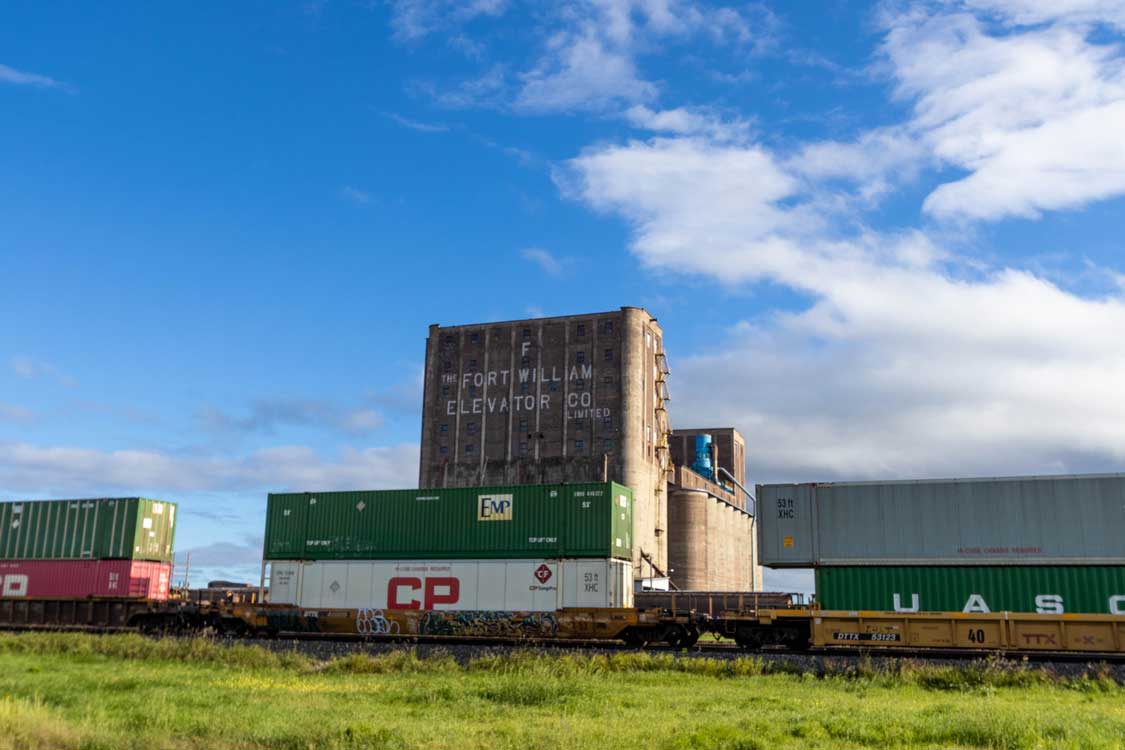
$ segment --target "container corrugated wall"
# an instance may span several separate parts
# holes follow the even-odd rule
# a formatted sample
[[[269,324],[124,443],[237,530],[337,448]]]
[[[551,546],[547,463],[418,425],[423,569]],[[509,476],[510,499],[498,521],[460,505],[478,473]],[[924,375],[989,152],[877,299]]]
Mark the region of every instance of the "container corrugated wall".
[[[141,498],[106,498],[101,499],[29,501],[0,503],[0,559],[131,559],[172,562],[174,544],[176,504]]]
[[[343,492],[270,494],[268,499],[264,559],[401,559],[590,557],[632,559],[633,507],[631,490],[615,483]]]
[[[826,566],[816,570],[817,599],[823,609],[837,610],[918,611],[964,612],[968,611],[1109,614],[1125,614],[1125,566],[850,566],[846,567]]]
[[[173,561],[174,547],[176,504],[147,498],[137,498],[134,504],[136,514],[133,521],[136,534],[132,555],[125,556],[138,560],[169,562]]]
[[[94,560],[50,559],[0,561],[0,599],[60,599],[123,598],[165,600],[169,595],[172,567],[170,563],[121,559]]]
[[[817,565],[1088,565],[1125,565],[1125,475],[1103,475],[952,480],[766,485],[759,485],[759,536],[762,564],[778,567],[811,567]]]
[[[608,559],[491,559],[468,560],[367,560],[271,561],[270,566],[270,603],[293,604],[306,608],[337,608],[385,610],[553,611],[564,608],[617,608],[633,606],[632,561]]]
[[[306,512],[309,505],[309,495],[302,494],[269,494],[267,502],[264,553],[265,559],[302,559],[306,554],[307,529]]]

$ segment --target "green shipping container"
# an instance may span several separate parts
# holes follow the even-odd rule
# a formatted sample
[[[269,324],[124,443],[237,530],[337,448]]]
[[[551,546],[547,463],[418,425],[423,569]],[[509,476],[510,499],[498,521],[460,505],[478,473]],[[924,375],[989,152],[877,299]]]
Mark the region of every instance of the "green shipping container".
[[[977,612],[1018,612],[1104,614],[1125,614],[1125,566],[907,566],[895,567],[873,566],[825,567],[816,570],[817,599],[823,609],[842,610]]]
[[[143,498],[106,498],[98,499],[0,502],[0,559],[125,559],[171,562],[173,558],[176,504]]]
[[[631,489],[614,483],[341,492],[269,494],[263,557],[276,560],[379,559],[586,558],[632,559],[633,525],[633,499]]]

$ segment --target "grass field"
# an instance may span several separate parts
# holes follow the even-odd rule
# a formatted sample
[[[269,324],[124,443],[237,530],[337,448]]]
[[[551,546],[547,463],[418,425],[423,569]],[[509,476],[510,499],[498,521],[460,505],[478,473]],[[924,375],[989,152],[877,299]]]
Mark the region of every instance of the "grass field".
[[[1109,679],[1053,679],[1040,672],[979,664],[968,668],[908,667],[887,675],[860,668],[855,674],[828,678],[771,672],[778,668],[752,658],[723,662],[629,653],[607,657],[538,656],[530,654],[483,658],[461,665],[449,657],[420,659],[408,650],[379,656],[355,655],[325,662],[248,647],[226,647],[206,641],[150,641],[136,636],[0,635],[0,748],[457,748],[608,748],[636,750],[658,748],[1125,748],[1125,691]]]

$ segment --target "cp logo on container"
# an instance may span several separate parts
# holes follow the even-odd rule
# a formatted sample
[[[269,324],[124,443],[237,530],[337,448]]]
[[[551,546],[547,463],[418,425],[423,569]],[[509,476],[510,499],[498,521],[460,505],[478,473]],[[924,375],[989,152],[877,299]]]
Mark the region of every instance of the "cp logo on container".
[[[416,609],[432,610],[437,605],[453,605],[458,603],[460,594],[460,579],[453,577],[393,577],[388,581],[387,600],[387,610]],[[424,591],[421,601],[415,597],[417,591]]]

